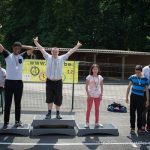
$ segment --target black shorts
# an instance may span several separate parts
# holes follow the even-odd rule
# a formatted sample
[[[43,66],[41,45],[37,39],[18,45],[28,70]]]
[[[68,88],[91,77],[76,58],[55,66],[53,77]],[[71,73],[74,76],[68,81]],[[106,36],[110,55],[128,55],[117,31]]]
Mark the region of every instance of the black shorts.
[[[46,103],[53,103],[58,106],[61,106],[62,102],[62,80],[54,81],[47,79],[46,82]]]

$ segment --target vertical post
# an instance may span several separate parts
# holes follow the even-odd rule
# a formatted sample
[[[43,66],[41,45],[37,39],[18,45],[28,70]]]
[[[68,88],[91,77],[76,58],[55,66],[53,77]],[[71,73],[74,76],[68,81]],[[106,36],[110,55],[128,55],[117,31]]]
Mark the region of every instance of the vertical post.
[[[74,108],[74,87],[75,75],[75,62],[74,60],[73,67],[73,77],[72,90],[72,106],[71,110],[75,109]]]
[[[94,53],[93,61],[96,65],[97,60],[96,59],[97,54]]]
[[[122,80],[124,80],[125,67],[125,56],[123,54],[122,59]]]
[[[108,55],[107,60],[108,69],[106,69],[106,76],[109,77],[109,66],[110,68],[109,61],[110,60],[109,57]]]

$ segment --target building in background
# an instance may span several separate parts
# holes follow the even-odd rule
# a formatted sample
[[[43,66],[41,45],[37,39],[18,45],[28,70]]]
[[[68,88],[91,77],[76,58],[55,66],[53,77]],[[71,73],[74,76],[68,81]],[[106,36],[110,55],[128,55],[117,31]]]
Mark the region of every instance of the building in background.
[[[150,52],[142,52],[132,51],[114,50],[94,49],[78,49],[77,52],[70,57],[69,60],[78,61],[79,61],[79,81],[83,81],[85,78],[89,73],[90,72],[88,72],[91,65],[91,64],[95,63],[99,64],[102,72],[102,74],[106,81],[107,80],[112,80],[116,81],[125,80],[129,77],[129,75],[134,73],[134,71],[135,65],[139,64],[143,66],[144,66],[150,63]],[[65,53],[70,49],[68,48],[60,48],[60,52],[61,54]],[[45,46],[46,51],[50,53],[51,49],[52,48],[46,47]],[[37,54],[39,59],[43,59],[42,55],[38,54],[38,51],[36,51]]]

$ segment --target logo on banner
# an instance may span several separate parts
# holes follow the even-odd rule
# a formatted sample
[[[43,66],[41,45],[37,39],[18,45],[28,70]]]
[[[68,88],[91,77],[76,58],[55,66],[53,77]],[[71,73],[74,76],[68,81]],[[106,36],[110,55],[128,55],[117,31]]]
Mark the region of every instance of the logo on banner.
[[[37,76],[39,74],[40,70],[38,67],[34,66],[32,68],[31,66],[30,72],[33,76]]]

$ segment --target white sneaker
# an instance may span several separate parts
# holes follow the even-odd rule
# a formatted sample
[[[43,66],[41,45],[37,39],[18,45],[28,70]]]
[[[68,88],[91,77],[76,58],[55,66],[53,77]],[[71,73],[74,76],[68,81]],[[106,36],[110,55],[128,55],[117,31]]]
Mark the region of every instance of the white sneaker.
[[[86,123],[84,127],[85,128],[89,128],[89,123]]]
[[[96,123],[95,126],[95,128],[97,128],[101,127],[102,129],[103,125],[102,124]]]

